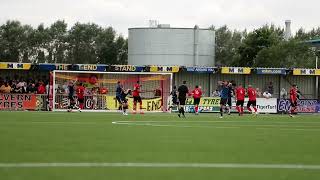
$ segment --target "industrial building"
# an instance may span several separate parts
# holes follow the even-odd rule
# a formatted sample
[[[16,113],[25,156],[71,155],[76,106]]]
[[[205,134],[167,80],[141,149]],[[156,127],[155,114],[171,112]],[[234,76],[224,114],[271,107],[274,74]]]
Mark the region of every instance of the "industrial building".
[[[185,66],[215,66],[215,32],[210,29],[202,29],[197,26],[193,28],[171,28],[170,25],[158,25],[157,27],[137,28],[129,28],[128,49],[128,65],[153,65],[170,66],[174,65]]]

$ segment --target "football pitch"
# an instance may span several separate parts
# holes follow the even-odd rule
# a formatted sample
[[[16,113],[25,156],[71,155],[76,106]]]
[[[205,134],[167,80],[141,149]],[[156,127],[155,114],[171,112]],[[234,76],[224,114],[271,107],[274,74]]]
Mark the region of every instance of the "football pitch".
[[[56,180],[113,179],[148,180],[152,179],[161,180],[186,180],[213,179],[224,180],[235,179],[246,180],[250,179],[265,180],[299,180],[303,179],[314,180],[320,180],[320,116],[314,115],[301,115],[291,118],[286,115],[260,115],[256,117],[249,115],[240,117],[235,114],[219,119],[217,114],[201,114],[197,116],[188,113],[186,119],[180,119],[174,114],[152,114],[123,116],[117,113],[84,113],[44,112],[0,112],[0,180]]]

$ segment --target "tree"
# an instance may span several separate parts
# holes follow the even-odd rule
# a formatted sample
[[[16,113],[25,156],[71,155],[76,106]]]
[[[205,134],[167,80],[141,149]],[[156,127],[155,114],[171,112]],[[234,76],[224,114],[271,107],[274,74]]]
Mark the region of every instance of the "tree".
[[[102,28],[95,24],[91,24],[91,23],[86,24],[76,23],[71,29],[69,32],[69,38],[68,36],[69,46],[69,62],[74,63],[92,64],[99,63],[97,51],[97,39],[102,30]]]
[[[253,65],[257,65],[257,63],[255,63],[256,57],[259,52],[265,48],[268,48],[277,44],[284,40],[283,37],[284,32],[282,28],[277,28],[273,25],[269,26],[270,25],[266,25],[252,32],[251,32],[246,36],[241,45],[238,49],[239,57],[240,55],[239,61],[234,64],[238,66],[249,67]]]
[[[216,30],[216,42],[215,55],[216,65],[221,66],[231,66],[239,57],[237,51],[237,50],[240,46],[242,42],[242,39],[246,31],[242,32],[236,31],[237,30],[232,31],[225,25]]]
[[[104,29],[98,34],[97,39],[97,52],[98,62],[104,64],[117,64],[117,48],[114,42],[115,42],[116,33],[112,27],[107,27],[109,28]]]
[[[306,44],[300,41],[294,40],[296,39],[292,39],[288,41],[286,41],[280,42],[280,43],[274,46],[267,48],[264,49],[259,52],[256,58],[255,63],[253,66],[267,67],[286,68],[290,68],[301,67],[310,68],[314,66],[313,64],[314,60],[314,54]]]
[[[117,62],[115,63],[120,64],[126,64],[128,63],[127,59],[128,61],[128,40],[124,38],[121,36],[120,36],[116,39],[115,44],[117,51]]]
[[[22,51],[25,50],[26,46],[26,36],[25,32],[28,28],[22,26],[20,22],[18,21],[7,21],[4,25],[0,26],[0,60],[2,61],[17,62],[22,61]]]
[[[50,26],[51,27],[46,30],[46,32],[49,36],[47,37],[47,41],[45,42],[48,55],[46,62],[55,63],[64,63],[68,62],[67,56],[66,55],[68,51],[68,46],[69,44],[68,39],[67,28],[67,24],[62,20],[58,20]]]

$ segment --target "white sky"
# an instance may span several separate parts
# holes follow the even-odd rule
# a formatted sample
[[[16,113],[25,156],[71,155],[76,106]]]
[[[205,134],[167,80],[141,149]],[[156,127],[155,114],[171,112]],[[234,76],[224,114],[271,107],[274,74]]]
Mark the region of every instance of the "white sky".
[[[320,13],[319,9],[320,5],[320,0],[216,0],[0,0],[0,25],[8,20],[18,20],[25,24],[29,24],[36,26],[43,22],[47,26],[59,19],[64,19],[70,26],[78,21],[82,23],[92,22],[104,26],[113,26],[117,32],[127,37],[127,29],[131,27],[147,27],[150,19],[154,19],[164,24],[171,24],[171,27],[192,27],[196,24],[202,28],[206,28],[212,25],[218,27],[225,24],[234,29],[242,30],[246,28],[250,30],[257,28],[267,23],[272,23],[278,26],[284,26],[284,21],[288,19],[292,20],[292,32],[294,32],[300,27],[310,30],[311,28],[320,26]]]

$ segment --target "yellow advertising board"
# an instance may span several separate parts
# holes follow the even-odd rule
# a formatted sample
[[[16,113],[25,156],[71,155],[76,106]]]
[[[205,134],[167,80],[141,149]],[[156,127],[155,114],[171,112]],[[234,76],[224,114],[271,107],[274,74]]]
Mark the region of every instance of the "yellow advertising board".
[[[221,73],[224,74],[250,74],[251,72],[251,68],[235,67],[222,67]]]
[[[293,71],[293,75],[304,75],[319,76],[320,74],[320,69],[294,69]]]
[[[218,97],[202,97],[200,101],[199,107],[200,106],[216,107],[220,107],[220,99],[222,98]],[[193,103],[194,99],[192,98],[187,98],[186,103],[186,105],[193,105]]]
[[[161,103],[162,99],[160,98],[154,98],[150,99],[142,99],[142,105],[143,111],[162,111]],[[116,96],[105,96],[106,100],[106,109],[109,110],[118,110],[119,103],[118,102],[115,97]],[[128,96],[128,101],[129,109],[132,109],[133,107],[133,98],[129,97]],[[139,103],[137,106],[137,109],[139,109]]]
[[[31,67],[31,63],[0,63],[0,69],[16,69],[25,70],[29,70]]]
[[[150,72],[170,72],[174,73],[179,72],[179,66],[150,66]]]

